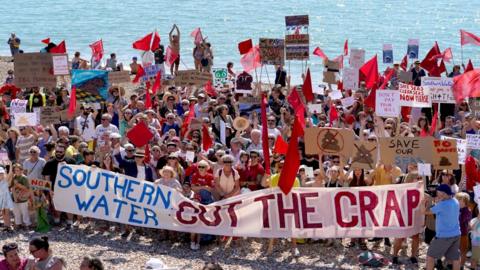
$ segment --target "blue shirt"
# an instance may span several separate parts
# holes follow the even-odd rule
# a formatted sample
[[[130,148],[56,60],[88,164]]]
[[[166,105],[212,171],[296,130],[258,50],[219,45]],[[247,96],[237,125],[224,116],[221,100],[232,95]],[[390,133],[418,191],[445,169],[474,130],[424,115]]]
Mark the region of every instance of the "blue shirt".
[[[436,216],[436,238],[446,238],[453,237],[461,235],[460,229],[459,218],[460,210],[458,201],[454,198],[441,201],[431,208],[431,210]]]

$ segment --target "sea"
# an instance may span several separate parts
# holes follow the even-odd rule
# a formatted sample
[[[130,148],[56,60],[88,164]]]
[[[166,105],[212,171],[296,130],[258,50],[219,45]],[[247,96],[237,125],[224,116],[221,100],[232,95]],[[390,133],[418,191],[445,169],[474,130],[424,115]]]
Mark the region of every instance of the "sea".
[[[81,52],[83,58],[90,59],[91,52],[88,45],[101,38],[104,43],[105,54],[116,53],[118,59],[128,66],[133,56],[140,56],[140,52],[132,49],[132,42],[157,29],[164,44],[168,44],[168,34],[173,24],[177,24],[181,34],[181,69],[193,68],[193,38],[189,35],[195,28],[200,27],[204,36],[212,45],[214,56],[214,67],[225,67],[227,62],[232,61],[236,70],[241,70],[240,57],[237,47],[238,42],[251,38],[256,44],[260,38],[283,38],[286,32],[285,16],[296,15],[309,15],[310,52],[318,46],[332,59],[342,53],[344,42],[348,39],[349,48],[361,48],[366,50],[366,61],[377,54],[379,58],[379,70],[384,69],[388,66],[382,63],[382,44],[392,44],[394,61],[399,61],[406,53],[408,39],[418,39],[421,59],[437,40],[441,50],[451,47],[453,51],[453,62],[447,65],[450,70],[453,64],[467,63],[470,58],[476,66],[480,66],[480,46],[464,45],[462,58],[459,29],[463,29],[480,35],[480,0],[471,1],[419,0],[414,1],[380,0],[299,0],[293,1],[275,0],[233,0],[229,1],[213,0],[203,1],[169,0],[137,0],[133,1],[115,0],[21,0],[12,1],[1,0],[0,36],[6,41],[0,47],[0,55],[10,55],[6,42],[12,31],[21,39],[21,48],[26,52],[37,52],[43,47],[41,40],[49,37],[55,44],[65,40],[70,57],[76,51]],[[310,55],[310,61],[286,61],[285,68],[290,74],[293,82],[299,82],[306,66],[310,67],[314,84],[320,83],[323,65],[319,57]],[[262,70],[258,69],[257,76],[264,82],[273,81],[274,66],[266,66]]]

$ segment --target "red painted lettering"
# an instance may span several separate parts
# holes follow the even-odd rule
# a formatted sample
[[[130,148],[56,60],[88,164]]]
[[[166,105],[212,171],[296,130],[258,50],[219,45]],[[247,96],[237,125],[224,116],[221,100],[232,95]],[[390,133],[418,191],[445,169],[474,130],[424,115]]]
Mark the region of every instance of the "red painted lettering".
[[[190,220],[184,219],[182,215],[183,212],[185,212],[185,209],[188,208],[194,209],[194,213],[198,213],[199,211],[194,205],[189,202],[185,201],[184,201],[180,203],[178,207],[179,207],[178,211],[176,213],[176,217],[179,222],[185,224],[189,225],[194,224],[197,222],[197,217],[193,216],[192,216]]]
[[[269,219],[269,209],[268,200],[274,199],[275,198],[274,194],[270,194],[268,195],[262,196],[254,199],[255,202],[260,201],[262,202],[263,209],[262,213],[263,217],[263,228],[270,228]]]
[[[417,190],[408,190],[407,193],[407,210],[408,222],[408,226],[412,226],[413,222],[413,209],[417,208],[420,202],[420,192]]]
[[[392,212],[394,212],[397,218],[400,227],[404,227],[405,226],[400,207],[397,200],[395,193],[393,190],[391,190],[387,192],[386,204],[385,207],[383,225],[384,227],[388,227],[390,219]]]
[[[374,226],[379,226],[378,222],[373,212],[373,211],[378,204],[378,198],[376,194],[370,191],[359,191],[359,202],[360,210],[361,224],[364,228],[365,227],[367,226],[366,222],[366,218],[367,212],[370,217]],[[366,201],[366,200],[368,197],[368,205]]]
[[[236,205],[242,204],[242,201],[236,201],[238,202],[233,202],[229,204],[227,204],[228,206],[227,212],[228,212],[231,222],[230,226],[233,227],[237,227],[238,220],[236,214],[235,209],[234,209]]]
[[[214,219],[213,221],[208,220],[205,215],[207,211],[204,205],[199,205],[200,211],[199,218],[205,225],[210,226],[218,226],[221,222],[221,217],[219,213],[219,212],[221,209],[221,207],[219,206],[215,206],[215,209],[213,213]]]
[[[322,228],[322,223],[310,223],[308,220],[308,214],[310,213],[314,213],[315,211],[315,207],[309,207],[307,203],[307,198],[316,198],[318,197],[318,193],[311,192],[313,193],[301,193],[300,196],[300,200],[302,212],[302,218],[303,228]]]
[[[345,228],[354,227],[358,224],[358,216],[352,214],[351,221],[344,221],[342,217],[342,206],[340,203],[342,197],[345,197],[349,199],[350,203],[350,205],[357,205],[357,201],[355,195],[350,192],[344,191],[337,193],[334,198],[334,208],[335,208],[337,224],[340,226]]]
[[[297,194],[292,192],[291,191],[292,203],[292,208],[288,209],[289,208],[285,208],[283,198],[284,195],[282,193],[278,193],[277,196],[277,205],[278,209],[279,225],[281,229],[286,228],[286,223],[285,216],[288,215],[293,215],[295,228],[300,228],[300,221],[298,205],[298,201]]]

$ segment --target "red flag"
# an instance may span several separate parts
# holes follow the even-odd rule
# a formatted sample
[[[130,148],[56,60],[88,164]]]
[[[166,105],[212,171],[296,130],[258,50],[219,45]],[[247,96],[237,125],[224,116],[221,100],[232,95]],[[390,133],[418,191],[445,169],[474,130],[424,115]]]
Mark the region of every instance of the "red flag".
[[[138,68],[138,69],[134,79],[133,78],[132,83],[138,83],[141,77],[143,77],[145,74],[145,72],[142,66],[139,63]]]
[[[437,42],[436,41],[433,47],[432,47],[420,64],[420,66],[426,70],[432,76],[438,77],[440,76],[438,64],[437,59],[436,60],[434,56],[441,55],[441,52],[438,46]]]
[[[324,53],[320,47],[316,47],[313,52],[314,55],[318,56],[324,60],[328,60],[328,58],[325,53]]]
[[[348,54],[349,49],[348,48],[348,40],[349,39],[345,40],[344,47],[344,55],[347,56]]]
[[[247,53],[242,56],[240,62],[246,72],[250,72],[250,71],[262,66],[261,61],[260,51],[258,45],[252,47]]]
[[[386,72],[385,70],[386,75],[385,76],[382,84],[379,89],[385,89],[386,86],[395,72],[396,71],[392,68],[387,68]]]
[[[194,105],[196,104],[192,103],[189,107],[189,112],[184,121],[182,124],[181,131],[181,136],[183,137],[187,131],[191,121],[194,117],[195,116]]]
[[[148,81],[146,82],[146,86],[145,103],[145,107],[148,109],[152,108],[152,102],[150,92],[150,85],[151,87],[150,81]]]
[[[440,74],[447,71],[447,70],[443,59],[442,59],[439,66],[438,67],[437,71],[438,73],[439,78],[442,75]]]
[[[150,152],[149,145],[148,143],[145,147],[144,159],[144,163],[149,164],[150,162],[151,157]]]
[[[140,121],[132,128],[126,133],[126,136],[131,143],[137,147],[141,147],[147,144],[154,136],[147,126],[144,122],[145,121]]]
[[[299,119],[300,123],[303,128],[305,127],[305,119],[304,115],[305,111],[305,107],[298,94],[295,87],[293,87],[291,92],[287,99],[290,104],[293,108],[295,112],[296,117]]]
[[[153,40],[151,46],[151,50],[152,52],[158,49],[160,45],[160,41],[161,41],[160,37],[157,31],[154,32]]]
[[[50,42],[50,38],[46,38],[46,39],[41,40],[41,42],[48,45]]]
[[[98,62],[99,61],[102,59],[104,53],[103,42],[104,41],[100,40],[89,45],[92,51],[92,56],[94,60]]]
[[[314,100],[314,96],[313,91],[311,77],[309,68],[308,67],[306,76],[302,86],[302,91],[305,97],[307,102],[309,102]]]
[[[338,112],[334,103],[333,102],[330,104],[329,117],[329,122],[330,126],[332,126],[334,121],[338,120],[339,118]]]
[[[342,91],[346,89],[344,89],[343,81],[337,81],[337,90],[338,90]],[[350,90],[352,90],[351,88]]]
[[[468,32],[464,30],[460,30],[461,38],[461,46],[468,44],[473,44],[479,46],[480,46],[480,37],[479,37],[472,33]]]
[[[408,55],[405,55],[402,60],[400,66],[404,71],[406,71],[408,66]]]
[[[155,79],[152,89],[152,93],[155,95],[158,90],[159,88],[160,90],[161,84],[161,80],[162,74],[161,76],[161,71],[158,71],[158,72]]]
[[[198,28],[196,28],[191,32],[190,36],[194,38],[194,43],[197,44],[197,45],[202,43],[203,41],[203,36],[201,32],[201,30],[198,26]]]
[[[473,64],[470,58],[469,61],[467,65],[464,69],[464,73],[465,73],[474,69]]]
[[[447,48],[442,54],[442,57],[443,61],[450,63],[450,62],[453,58],[453,54],[451,48]]]
[[[266,174],[270,175],[270,154],[268,138],[267,114],[266,112],[267,104],[265,93],[262,93],[261,109],[262,129],[262,147]]]
[[[165,61],[167,65],[168,66],[170,67],[177,59],[180,56],[172,50],[169,45],[166,50]]]
[[[456,101],[459,102],[468,97],[480,97],[480,69],[475,69],[460,75],[453,78],[454,83],[453,86],[453,91]]]
[[[205,92],[211,97],[213,97],[217,96],[216,90],[213,88],[212,83],[213,82],[209,81],[205,84],[204,88]]]
[[[377,91],[376,87],[372,88],[372,89],[367,97],[366,99],[365,97],[364,104],[365,106],[373,109],[374,110],[375,110],[376,100],[376,91]]]
[[[66,47],[65,40],[63,40],[60,44],[55,47],[51,48],[49,52],[52,53],[56,53],[63,54],[67,52]]]
[[[365,78],[366,88],[367,88],[371,89],[375,87],[379,78],[378,74],[378,70],[377,55],[375,55],[360,68],[359,71]]]
[[[429,131],[429,135],[433,137],[436,130],[438,117],[438,109],[437,109],[436,109],[433,116],[431,127]],[[438,106],[436,107],[438,108]]]
[[[249,40],[245,40],[239,43],[238,42],[238,47],[240,55],[243,55],[249,52],[249,51],[253,46],[252,39],[247,39]]]
[[[212,138],[210,136],[207,125],[204,124],[202,128],[202,142],[203,150],[206,152],[213,144]]]
[[[76,108],[76,86],[74,85],[72,85],[70,96],[70,100],[68,112],[68,116],[70,117],[74,116],[74,115]]]
[[[284,166],[280,175],[278,185],[284,194],[288,194],[291,190],[295,182],[296,177],[298,170],[300,166],[300,158],[298,148],[298,138],[303,135],[303,128],[298,117],[295,117],[291,135],[285,160]]]
[[[288,145],[283,139],[281,135],[278,135],[276,139],[273,152],[279,154],[286,154],[288,149]]]
[[[340,55],[338,56],[331,61],[333,61],[338,63],[339,65],[339,69],[343,69],[344,56],[342,55]]]
[[[136,41],[132,44],[132,48],[145,51],[149,51],[153,34],[154,33],[150,33],[148,34],[142,38]]]

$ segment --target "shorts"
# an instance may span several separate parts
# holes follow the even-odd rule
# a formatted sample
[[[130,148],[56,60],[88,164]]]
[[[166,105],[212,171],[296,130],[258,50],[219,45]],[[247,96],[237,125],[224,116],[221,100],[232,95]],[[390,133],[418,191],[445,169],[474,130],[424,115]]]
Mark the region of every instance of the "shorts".
[[[428,228],[425,228],[424,240],[426,244],[430,244],[431,242],[434,238],[436,234],[436,232],[435,231]]]
[[[432,257],[436,259],[441,259],[444,255],[447,260],[452,260],[452,261],[460,259],[460,235],[455,237],[443,238],[434,238],[429,247],[427,252],[427,256]]]
[[[472,249],[472,255],[471,259],[477,261],[477,263],[480,262],[480,246],[473,246]]]

